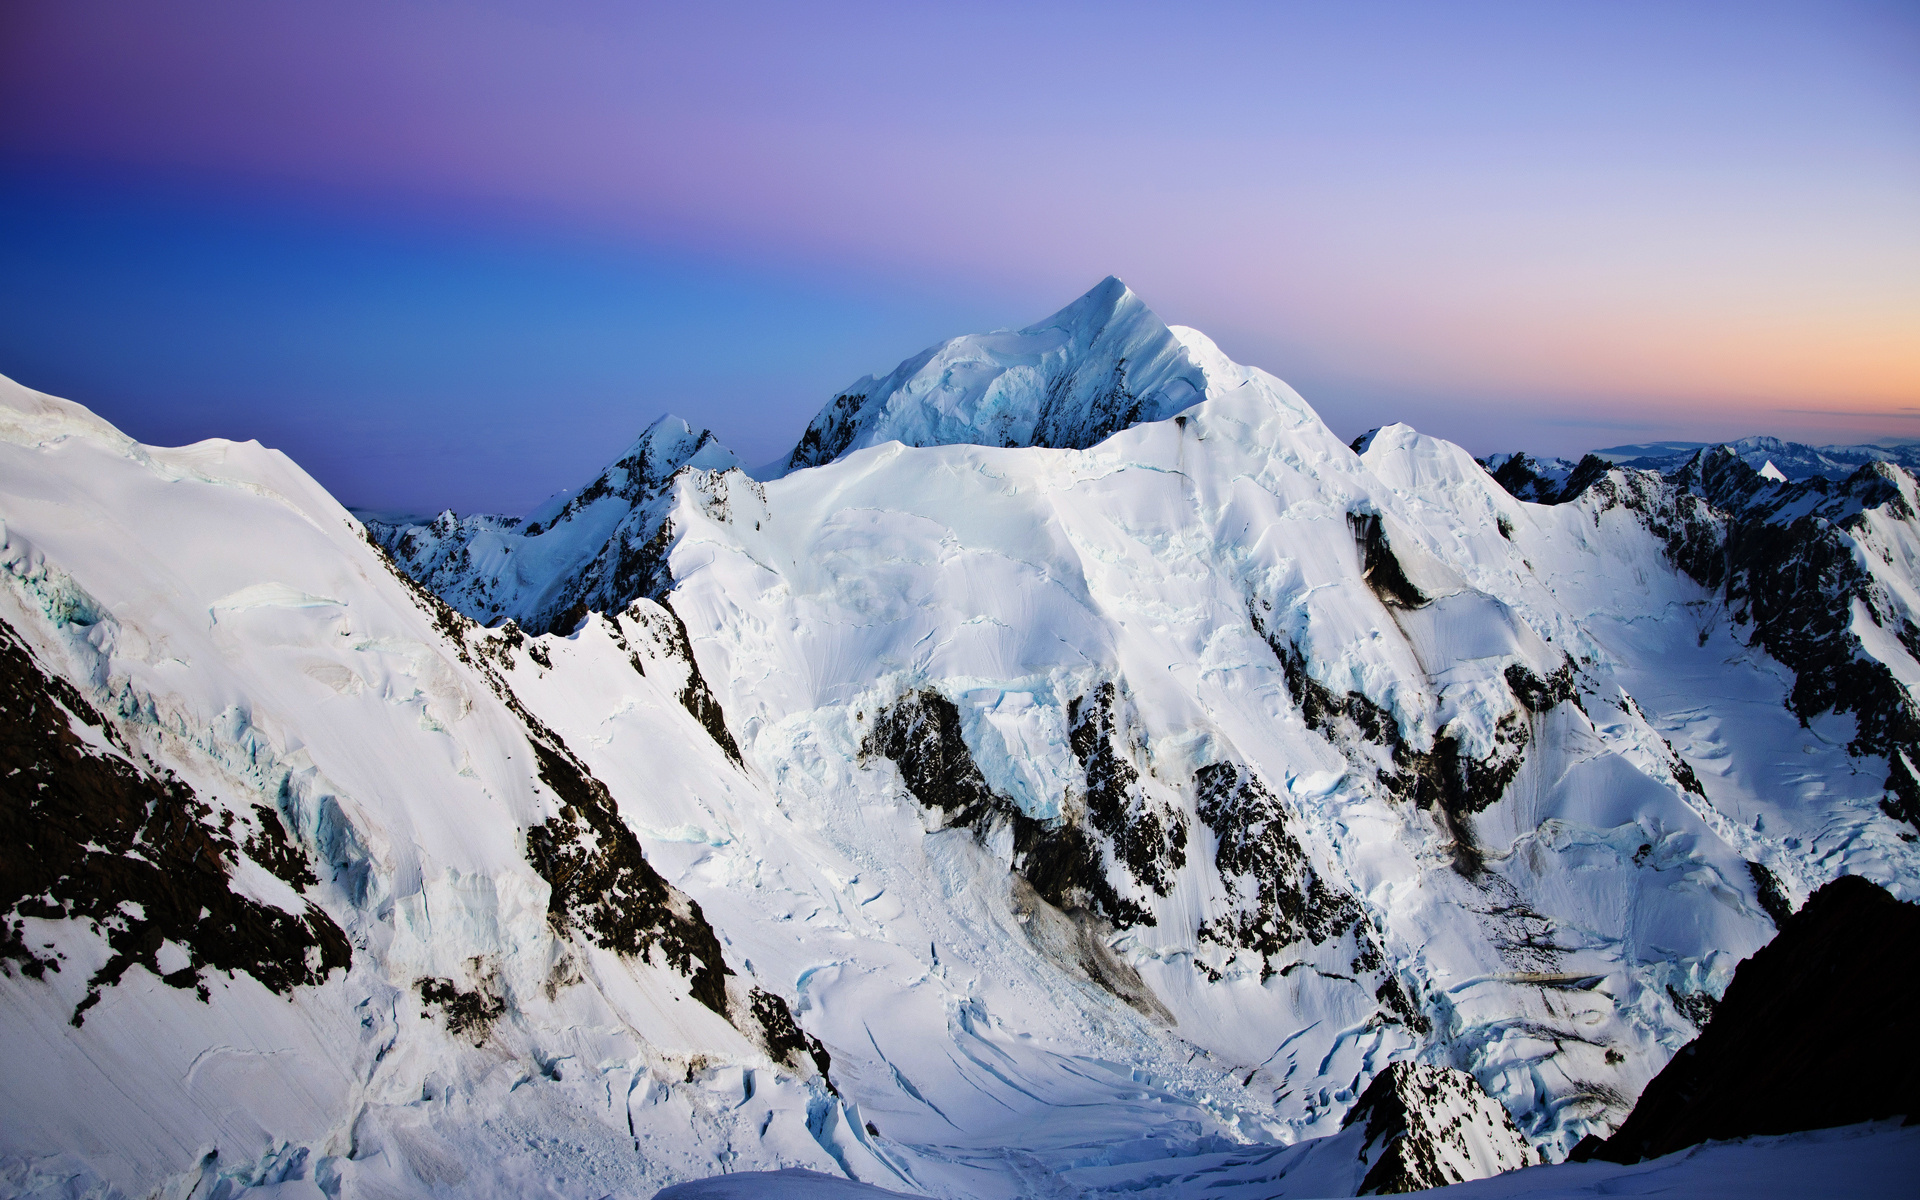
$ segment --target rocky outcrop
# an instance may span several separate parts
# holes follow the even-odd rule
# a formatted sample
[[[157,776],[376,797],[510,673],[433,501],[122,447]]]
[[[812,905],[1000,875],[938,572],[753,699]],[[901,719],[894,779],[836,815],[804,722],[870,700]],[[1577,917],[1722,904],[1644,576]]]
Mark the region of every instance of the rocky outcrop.
[[[950,700],[930,688],[906,695],[877,715],[862,749],[865,755],[885,757],[896,765],[910,794],[924,806],[944,813],[945,824],[969,827],[984,840],[1000,824],[1013,827],[1014,871],[1037,897],[1068,914],[1085,913],[1104,925],[1121,928],[1156,923],[1149,909],[1109,876],[1102,841],[1119,863],[1140,862],[1150,878],[1175,853],[1184,864],[1184,822],[1177,813],[1139,815],[1128,788],[1138,777],[1112,746],[1113,691],[1110,683],[1082,710],[1082,700],[1074,701],[1075,752],[1086,772],[1085,823],[1067,816],[1046,821],[1027,816],[1008,798],[989,788],[963,738],[958,710]],[[1167,843],[1163,819],[1179,822],[1180,846]],[[1142,826],[1150,820],[1159,841],[1148,837]]]
[[[260,902],[234,883],[235,870],[250,859],[299,894],[318,882],[305,851],[287,838],[280,814],[256,804],[250,819],[213,808],[171,772],[150,764],[74,686],[43,668],[13,628],[0,620],[0,970],[39,979],[61,970],[65,956],[39,937],[55,922],[84,922],[105,939],[109,951],[70,1017],[74,1026],[136,965],[171,987],[194,990],[204,1002],[215,973],[245,972],[277,994],[320,984],[351,961],[350,941],[332,917],[302,897],[300,912]]]
[[[1536,1164],[1537,1157],[1520,1134],[1505,1109],[1490,1097],[1470,1074],[1456,1069],[1403,1061],[1391,1064],[1374,1079],[1346,1116],[1343,1128],[1362,1127],[1365,1136],[1360,1154],[1366,1168],[1359,1190],[1360,1195],[1399,1194],[1473,1180]]]
[[[1920,1052],[1911,1035],[1912,1014],[1920,1007],[1920,905],[1902,903],[1866,879],[1847,875],[1820,888],[1800,911],[1785,920],[1776,939],[1740,965],[1701,1036],[1681,1050],[1646,1088],[1626,1122],[1605,1142],[1590,1137],[1574,1150],[1574,1157],[1627,1163],[1657,1157],[1703,1141],[1795,1132],[1920,1113]]]

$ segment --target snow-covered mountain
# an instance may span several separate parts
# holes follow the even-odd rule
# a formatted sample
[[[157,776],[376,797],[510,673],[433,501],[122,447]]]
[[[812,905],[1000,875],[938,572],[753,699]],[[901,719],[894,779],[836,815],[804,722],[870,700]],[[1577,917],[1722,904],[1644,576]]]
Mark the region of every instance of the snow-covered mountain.
[[[1348,447],[1285,384],[1163,324],[1113,280],[1043,324],[944,344],[820,415],[783,478],[756,482],[706,433],[663,419],[590,485],[530,516],[364,527],[283,457],[249,443],[143,448],[77,407],[10,386],[0,396],[7,653],[39,735],[10,742],[8,886],[0,1182],[20,1194],[35,1180],[322,1193],[627,1195],[718,1172],[803,1167],[917,1194],[1286,1196],[1359,1188],[1402,1136],[1366,1114],[1431,1091],[1454,1133],[1416,1137],[1441,1183],[1610,1133],[1789,909],[1837,874],[1861,874],[1910,899],[1920,890],[1914,720],[1920,539],[1914,479],[1895,465],[1794,485],[1708,454],[1676,473],[1575,469],[1527,502],[1459,447],[1391,425]],[[17,780],[75,780],[51,800]]]
[[[1168,418],[1206,397],[1213,372],[1226,373],[1219,386],[1232,387],[1242,369],[1228,362],[1208,338],[1193,329],[1165,326],[1120,279],[1109,277],[1068,307],[1029,327],[954,338],[903,362],[883,379],[866,376],[835,396],[812,421],[785,463],[784,472],[824,464],[857,450],[891,441],[917,447],[960,444],[1086,448],[1131,425]]]
[[[465,613],[487,624],[504,616],[537,633],[559,625],[571,630],[588,611],[616,612],[638,595],[664,594],[668,584],[659,533],[672,502],[667,487],[686,467],[695,469],[686,479],[704,478],[740,465],[706,430],[695,431],[678,417],[664,416],[646,430],[594,480],[578,490],[555,497],[525,519],[478,514],[461,519],[449,510],[428,522],[389,524],[369,516],[365,523],[407,573]]]

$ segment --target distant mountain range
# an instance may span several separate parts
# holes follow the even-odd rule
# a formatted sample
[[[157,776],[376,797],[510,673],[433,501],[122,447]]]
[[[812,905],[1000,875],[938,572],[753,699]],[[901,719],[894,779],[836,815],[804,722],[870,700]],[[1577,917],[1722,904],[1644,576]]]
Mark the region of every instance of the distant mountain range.
[[[1867,462],[1892,462],[1912,470],[1920,468],[1920,441],[1908,440],[1848,445],[1812,445],[1766,436],[1754,436],[1724,443],[1664,442],[1622,445],[1595,450],[1590,453],[1614,465],[1665,472],[1677,469],[1702,450],[1725,446],[1744,463],[1760,472],[1769,465],[1787,480],[1796,481],[1817,475],[1836,480],[1844,479]]]

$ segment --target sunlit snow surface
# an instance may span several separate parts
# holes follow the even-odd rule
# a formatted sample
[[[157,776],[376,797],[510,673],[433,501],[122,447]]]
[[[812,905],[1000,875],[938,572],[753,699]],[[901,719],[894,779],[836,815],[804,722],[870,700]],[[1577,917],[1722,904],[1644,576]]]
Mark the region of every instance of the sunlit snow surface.
[[[669,520],[670,599],[745,763],[738,768],[682,703],[686,664],[641,648],[652,605],[512,646],[505,630],[443,629],[337,504],[283,456],[250,443],[140,448],[76,407],[7,385],[0,399],[3,617],[140,748],[221,810],[274,806],[322,865],[315,899],[352,937],[352,970],[287,997],[217,974],[207,1004],[135,968],[77,1030],[67,1020],[103,948],[90,930],[34,919],[30,936],[68,955],[47,981],[1,978],[0,1182],[24,1194],[35,1171],[142,1194],[164,1182],[289,1195],[633,1195],[725,1172],[801,1168],[909,1193],[953,1196],[1220,1195],[1215,1165],[1292,1162],[1327,1195],[1359,1182],[1340,1117],[1386,1062],[1409,1056],[1470,1071],[1549,1158],[1614,1123],[1695,1027],[1682,1003],[1722,992],[1737,962],[1773,936],[1747,863],[1766,864],[1795,903],[1835,873],[1858,872],[1913,898],[1920,859],[1879,807],[1886,763],[1847,756],[1844,722],[1801,727],[1784,706],[1789,674],[1743,642],[1716,599],[1676,572],[1636,513],[1588,498],[1551,508],[1515,501],[1461,448],[1390,425],[1356,456],[1286,384],[1171,330],[1165,377],[1199,380],[1205,396],[1085,449],[878,443],[763,485],[679,426],[663,430],[688,457],[645,511]],[[1083,782],[1068,735],[1073,704],[1112,684],[1141,804],[1186,822],[1187,852],[1159,895],[1108,857],[1110,877],[1154,918],[1108,939],[1154,1001],[1131,1007],[1093,981],[1066,946],[1063,918],[1021,908],[1006,839],[942,825],[864,745],[886,707],[924,688],[951,701],[983,779],[1029,818],[1075,817]],[[737,979],[780,995],[832,1055],[831,1081],[781,1065],[690,995],[681,975],[555,933],[523,833],[556,812],[508,699],[555,732],[609,789],[654,866],[701,906]],[[1319,879],[1351,900],[1384,957],[1369,967],[1361,932],[1261,955],[1197,936],[1235,903],[1195,800],[1196,771],[1222,763],[1264,782]],[[1484,872],[1459,870],[1455,836],[1434,813],[1388,797],[1365,763],[1305,722],[1275,647],[1294,647],[1314,682],[1380,706],[1421,750],[1444,728],[1476,759],[1526,733],[1524,758],[1498,802],[1469,819]],[[1389,609],[1366,580],[1355,521],[1375,518],[1426,606]],[[418,989],[424,977],[503,997],[506,1011],[476,1038],[451,1034]],[[1579,700],[1525,712],[1505,673],[1548,677],[1571,661]],[[1911,591],[1912,522],[1887,519],[1875,535],[1902,553]],[[1907,681],[1920,669],[1889,636],[1867,645]],[[529,568],[495,596],[544,597],[551,578]],[[1390,1011],[1383,979],[1410,996],[1418,1020]]]

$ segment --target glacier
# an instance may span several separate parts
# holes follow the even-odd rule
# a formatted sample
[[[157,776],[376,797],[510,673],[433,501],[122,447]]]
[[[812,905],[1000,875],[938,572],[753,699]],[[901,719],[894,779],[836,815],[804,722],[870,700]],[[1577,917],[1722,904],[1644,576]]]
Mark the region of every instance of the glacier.
[[[1611,1132],[1789,910],[1834,876],[1860,874],[1910,901],[1920,890],[1914,687],[1920,680],[1920,494],[1898,463],[1791,482],[1706,450],[1667,470],[1477,459],[1401,424],[1345,444],[1290,386],[1155,315],[1113,279],[1034,327],[951,340],[830,398],[782,468],[758,480],[704,429],[663,417],[587,485],[522,518],[447,514],[416,524],[357,519],[285,457],[251,442],[142,447],[78,405],[0,384],[0,603],[25,705],[102,790],[147,798],[141,822],[99,805],[73,830],[22,784],[7,793],[12,826],[64,867],[7,893],[0,1187],[143,1195],[633,1195],[722,1174],[799,1169],[897,1192],[953,1197],[1352,1194],[1374,1153],[1347,1119],[1380,1078],[1448,1079],[1463,1113],[1504,1114],[1521,1149],[1479,1141],[1446,1160],[1460,1179]],[[197,873],[192,902],[167,883],[168,869]],[[277,934],[235,943],[220,919]],[[22,771],[55,769],[21,744]]]

